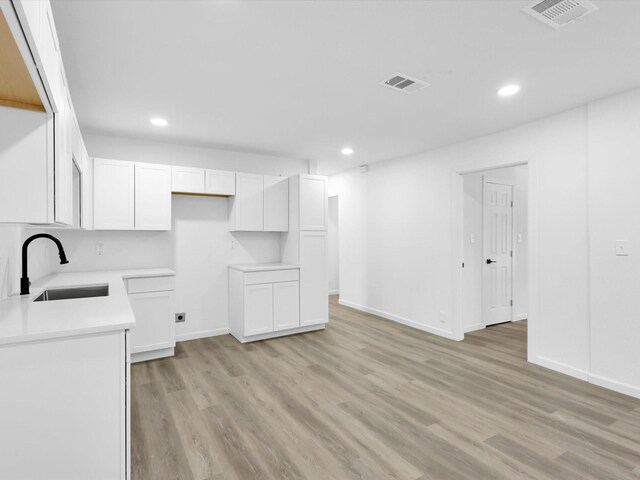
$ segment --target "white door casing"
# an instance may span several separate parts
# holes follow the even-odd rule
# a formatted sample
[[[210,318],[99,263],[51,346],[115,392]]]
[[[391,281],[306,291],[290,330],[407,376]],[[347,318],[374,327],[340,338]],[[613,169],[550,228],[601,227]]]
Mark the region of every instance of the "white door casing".
[[[507,184],[503,181],[495,181],[485,177],[483,181],[483,249],[482,310],[483,323],[487,326],[512,320],[512,268],[513,236],[512,232],[513,218],[513,186]]]

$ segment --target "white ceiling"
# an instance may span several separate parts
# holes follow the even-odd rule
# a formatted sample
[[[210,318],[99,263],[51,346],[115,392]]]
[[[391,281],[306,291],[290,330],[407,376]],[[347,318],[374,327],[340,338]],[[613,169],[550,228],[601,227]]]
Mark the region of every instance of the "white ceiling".
[[[529,1],[223,1],[99,1],[53,0],[53,9],[73,100],[82,129],[86,132],[144,138],[194,145],[271,154],[318,161],[320,173],[331,173],[356,165],[403,156],[505,129],[640,85],[640,1],[593,0],[601,10],[556,31],[519,11]],[[380,80],[399,72],[428,81],[432,86],[411,96],[378,85]],[[523,91],[514,98],[497,98],[496,89],[509,82],[521,83]],[[162,130],[149,124],[151,116],[164,116],[171,124]],[[349,145],[356,151],[351,157],[342,157],[340,148]]]

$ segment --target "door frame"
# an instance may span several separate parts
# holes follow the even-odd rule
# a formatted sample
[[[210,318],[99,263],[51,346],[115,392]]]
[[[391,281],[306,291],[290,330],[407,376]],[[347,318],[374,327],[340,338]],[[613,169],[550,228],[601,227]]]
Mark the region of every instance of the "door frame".
[[[464,340],[464,334],[462,314],[462,301],[464,296],[462,279],[463,247],[463,201],[464,197],[463,180],[463,174],[481,172],[498,168],[528,165],[528,260],[528,336],[527,355],[530,362],[535,361],[540,343],[539,338],[539,274],[538,263],[539,241],[538,236],[539,212],[538,163],[534,154],[529,153],[512,156],[508,159],[496,160],[484,163],[480,166],[468,167],[454,167],[451,171],[451,180],[452,204],[451,241],[452,249],[451,262],[452,302],[451,306],[452,316],[452,338],[459,341]],[[513,158],[521,157],[518,161]]]
[[[482,179],[482,234],[481,238],[482,244],[482,258],[484,263],[485,253],[485,205],[485,193],[486,184],[489,183],[511,187],[511,197],[512,201],[511,210],[511,227],[510,231],[511,241],[511,251],[515,251],[514,244],[514,212],[513,208],[514,190],[514,183],[511,181],[489,176],[483,174]],[[485,317],[485,281],[484,270],[481,279],[481,314],[482,322],[486,329],[487,325]],[[511,285],[510,289],[511,293],[511,306],[510,321],[513,321],[514,314],[513,301],[513,288],[514,266],[514,257],[511,255],[510,281]]]

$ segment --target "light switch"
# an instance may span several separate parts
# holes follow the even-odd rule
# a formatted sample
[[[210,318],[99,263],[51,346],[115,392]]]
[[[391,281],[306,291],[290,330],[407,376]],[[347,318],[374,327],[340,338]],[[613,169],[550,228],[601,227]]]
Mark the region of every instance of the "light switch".
[[[522,233],[518,233],[517,236],[517,243],[522,243],[523,239],[523,235]]]
[[[475,234],[470,234],[470,242],[471,244],[475,244],[476,243],[476,239]]]
[[[616,256],[629,256],[628,240],[616,240],[615,244],[615,248]]]

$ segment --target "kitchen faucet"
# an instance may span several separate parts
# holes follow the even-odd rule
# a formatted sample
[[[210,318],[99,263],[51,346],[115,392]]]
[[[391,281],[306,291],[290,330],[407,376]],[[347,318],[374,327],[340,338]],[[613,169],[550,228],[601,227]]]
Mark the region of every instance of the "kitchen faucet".
[[[30,282],[28,276],[28,257],[27,253],[29,244],[34,240],[40,238],[48,238],[57,244],[60,260],[60,264],[65,264],[69,263],[66,257],[63,246],[59,240],[53,236],[49,234],[40,233],[29,237],[24,243],[22,247],[22,266],[21,289],[21,295],[26,295],[30,293]]]

